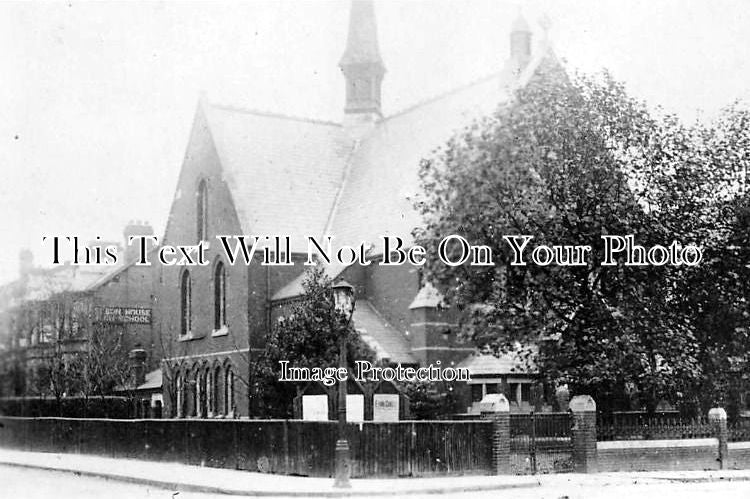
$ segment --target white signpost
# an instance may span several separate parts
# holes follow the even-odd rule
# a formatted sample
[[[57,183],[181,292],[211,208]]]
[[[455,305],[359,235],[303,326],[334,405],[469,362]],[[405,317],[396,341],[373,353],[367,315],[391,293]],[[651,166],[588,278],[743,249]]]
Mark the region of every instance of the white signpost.
[[[302,419],[308,421],[328,421],[328,395],[303,395],[302,400]]]
[[[346,404],[347,402],[347,415],[346,420],[349,422],[360,422],[364,421],[364,395],[360,394],[347,394]]]
[[[399,394],[375,394],[373,400],[373,421],[391,422],[395,421],[399,421]]]

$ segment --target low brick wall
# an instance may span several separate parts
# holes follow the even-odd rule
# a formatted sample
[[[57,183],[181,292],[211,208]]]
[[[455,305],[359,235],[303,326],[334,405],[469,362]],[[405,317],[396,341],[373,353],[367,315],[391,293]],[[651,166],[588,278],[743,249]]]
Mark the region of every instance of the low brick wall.
[[[599,472],[634,471],[694,470],[714,470],[719,469],[718,439],[713,438],[701,439],[665,440],[611,441],[597,443],[598,467]],[[750,457],[750,448],[747,453]]]

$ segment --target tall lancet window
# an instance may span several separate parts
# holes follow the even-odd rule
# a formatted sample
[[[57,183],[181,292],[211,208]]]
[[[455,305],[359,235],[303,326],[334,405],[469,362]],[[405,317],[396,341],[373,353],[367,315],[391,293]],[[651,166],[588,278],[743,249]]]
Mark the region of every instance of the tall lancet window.
[[[197,211],[196,209],[197,216],[196,220],[197,226],[197,238],[198,242],[203,241],[207,239],[208,225],[208,191],[206,179],[204,179],[199,182],[197,193]]]
[[[182,273],[180,289],[181,289],[181,327],[180,334],[183,336],[190,334],[192,323],[191,325],[192,310],[191,281],[189,272],[187,270]]]
[[[214,273],[214,329],[218,330],[227,325],[226,318],[226,272],[224,264],[220,261],[216,265]]]

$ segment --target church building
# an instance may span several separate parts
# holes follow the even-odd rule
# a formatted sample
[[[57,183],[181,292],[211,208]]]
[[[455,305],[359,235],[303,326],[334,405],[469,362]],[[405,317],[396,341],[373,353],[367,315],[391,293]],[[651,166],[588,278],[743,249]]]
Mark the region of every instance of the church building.
[[[207,266],[159,266],[156,303],[164,357],[162,373],[166,417],[253,417],[247,375],[254,355],[262,349],[275,312],[301,294],[308,235],[333,237],[337,245],[369,243],[382,249],[381,236],[400,237],[408,247],[412,242],[412,230],[420,225],[420,216],[414,206],[420,162],[477,118],[491,114],[515,89],[529,81],[545,59],[556,60],[546,40],[533,44],[531,29],[521,17],[509,23],[511,48],[505,63],[488,69],[488,76],[390,115],[382,114],[382,83],[388,72],[379,50],[375,12],[372,1],[354,0],[351,5],[348,36],[340,63],[345,103],[341,120],[334,122],[220,105],[202,97],[198,105],[162,244],[187,245],[208,240]],[[513,359],[474,355],[474,348],[457,340],[456,315],[442,307],[440,295],[413,266],[379,266],[377,250],[369,255],[373,265],[329,266],[326,271],[334,279],[344,279],[356,288],[355,327],[383,364],[465,366],[472,372],[473,382],[463,388],[466,410],[486,393],[505,391],[517,411],[529,408],[533,375],[517,366]],[[216,235],[290,235],[292,266],[263,266],[259,263],[229,265]]]

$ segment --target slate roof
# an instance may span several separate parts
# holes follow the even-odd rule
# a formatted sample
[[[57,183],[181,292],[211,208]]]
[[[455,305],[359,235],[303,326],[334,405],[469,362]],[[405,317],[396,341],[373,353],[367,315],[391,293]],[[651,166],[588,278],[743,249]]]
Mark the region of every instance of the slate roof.
[[[431,156],[436,149],[475,120],[490,114],[508,98],[513,87],[527,81],[547,53],[534,58],[518,78],[514,75],[509,66],[504,70],[380,120],[364,137],[355,141],[339,123],[293,117],[202,102],[211,136],[218,153],[225,180],[230,188],[243,231],[248,234],[291,235],[292,251],[306,251],[305,236],[333,235],[340,244],[373,243],[378,249],[381,235],[400,236],[408,244],[412,242],[411,231],[422,221],[413,204],[418,190],[418,173],[420,161]]]
[[[280,301],[300,296],[303,292],[303,287],[302,285],[306,277],[306,273],[302,273],[295,278],[276,292],[272,297],[272,301]],[[347,267],[341,264],[334,262],[330,265],[324,266],[324,271],[327,277],[331,279],[337,278]]]
[[[519,347],[519,350],[505,353],[498,356],[487,354],[474,354],[464,359],[457,367],[468,369],[471,376],[515,374],[534,374],[537,372],[533,360],[526,361],[526,356],[529,352],[523,352]],[[534,347],[529,347],[532,351],[535,351]]]
[[[161,369],[156,369],[156,370],[149,372],[145,375],[145,379],[144,383],[135,388],[137,390],[148,390],[161,389],[163,380],[162,377],[162,373]]]
[[[381,247],[381,234],[401,237],[407,245],[413,243],[411,233],[422,221],[413,205],[419,190],[418,175],[420,161],[429,157],[452,136],[482,117],[488,115],[509,98],[511,90],[516,86],[525,84],[546,57],[555,57],[550,49],[539,52],[520,75],[515,75],[510,64],[501,71],[382,119],[362,139],[354,140],[340,124],[237,108],[202,101],[212,139],[216,147],[226,181],[231,191],[242,228],[246,234],[290,235],[294,252],[306,252],[306,236],[332,235],[336,244],[372,243],[376,249]],[[303,293],[299,277],[277,292],[273,300],[290,298]],[[329,274],[333,278],[344,269],[334,267]]]
[[[412,364],[418,363],[411,354],[411,350],[408,340],[404,334],[389,324],[367,300],[358,300],[352,319],[355,326],[361,337],[376,353],[378,359],[388,359],[391,363]]]
[[[231,191],[242,229],[246,234],[281,235],[292,235],[293,251],[306,251],[305,236],[322,234],[343,177],[345,166],[354,144],[338,124],[202,103],[209,129],[221,163],[224,177]]]
[[[507,97],[500,74],[495,74],[458,90],[431,100],[384,119],[363,139],[352,156],[350,168],[339,202],[334,209],[330,232],[338,237],[340,243],[354,244],[365,241],[380,247],[380,235],[399,236],[408,243],[412,243],[411,230],[420,224],[420,218],[414,207],[415,197],[419,191],[418,172],[421,160],[430,157],[436,148],[444,144],[454,133],[471,124],[474,119],[489,114]]]

